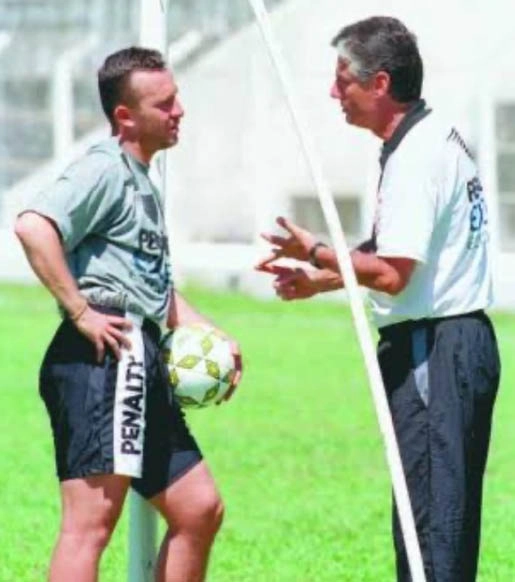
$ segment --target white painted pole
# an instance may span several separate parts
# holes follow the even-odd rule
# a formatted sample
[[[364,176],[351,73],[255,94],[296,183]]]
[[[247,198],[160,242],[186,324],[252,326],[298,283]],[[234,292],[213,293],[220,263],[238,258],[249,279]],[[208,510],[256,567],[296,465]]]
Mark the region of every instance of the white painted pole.
[[[147,48],[152,48],[160,51],[166,61],[168,55],[167,28],[168,0],[140,0],[140,30],[139,41],[141,46]],[[166,169],[167,161],[167,149],[154,156],[154,161],[151,167],[151,176],[159,186],[164,204],[166,198],[167,182],[167,173]]]
[[[12,38],[11,34],[10,34],[5,31],[0,31],[0,55],[10,45]],[[5,86],[4,82],[4,78],[0,77],[0,103],[1,113],[3,117],[5,114],[6,106],[6,102],[4,94]],[[8,182],[7,172],[4,176],[2,173],[2,166],[0,166],[0,191],[4,191],[7,187],[7,180]],[[3,213],[0,212],[3,220],[4,217]],[[2,145],[2,152],[4,151],[3,144]]]
[[[147,501],[131,490],[129,504],[129,529],[128,582],[152,582],[155,578],[155,569],[157,553],[157,514]],[[141,46],[148,48],[154,48],[162,52],[166,60],[167,44],[167,14],[168,0],[140,0],[140,28],[139,41]],[[152,166],[151,173],[156,176],[156,182],[159,183],[163,202],[166,198],[166,153],[162,152],[155,157],[155,162]]]
[[[52,73],[52,92],[51,96],[53,131],[53,154],[55,159],[59,159],[68,153],[74,142],[74,108],[73,85],[73,67],[76,62],[94,48],[97,38],[93,35],[78,43],[62,53],[57,60]]]
[[[140,26],[139,41],[141,46],[158,50],[165,54],[167,43],[167,24],[168,0],[140,0]]]
[[[57,159],[63,156],[71,147],[73,143],[74,132],[73,123],[73,111],[74,107],[73,98],[73,89],[71,71],[67,60],[61,56],[58,60],[54,68],[52,78],[52,97],[53,145],[53,156]]]
[[[155,578],[156,551],[157,547],[157,520],[155,510],[149,505],[147,501],[131,489],[130,496],[129,521],[129,531],[128,582],[153,582]]]
[[[365,361],[378,421],[383,438],[397,506],[413,581],[418,582],[426,582],[422,559],[407,487],[388,403],[374,345],[346,241],[338,216],[333,197],[324,177],[303,116],[299,112],[296,96],[283,56],[273,34],[268,13],[262,0],[248,0],[253,10],[273,64],[276,70],[315,185],[318,192],[323,212],[327,222],[347,291],[358,337]]]

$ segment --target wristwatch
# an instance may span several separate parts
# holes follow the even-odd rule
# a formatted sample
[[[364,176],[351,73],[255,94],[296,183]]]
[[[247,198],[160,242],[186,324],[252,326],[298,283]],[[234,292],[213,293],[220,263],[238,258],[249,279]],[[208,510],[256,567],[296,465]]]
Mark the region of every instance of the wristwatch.
[[[317,241],[319,242],[314,243],[312,247],[309,249],[308,256],[309,263],[315,267],[320,269],[322,266],[318,261],[316,257],[316,254],[318,249],[323,247],[327,248],[329,246],[321,241]]]

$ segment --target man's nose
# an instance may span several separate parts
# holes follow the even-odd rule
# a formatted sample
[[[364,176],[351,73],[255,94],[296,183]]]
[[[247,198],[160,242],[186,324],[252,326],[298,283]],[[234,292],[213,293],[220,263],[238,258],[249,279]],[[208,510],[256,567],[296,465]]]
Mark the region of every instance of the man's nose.
[[[181,103],[177,98],[174,103],[174,105],[171,112],[173,117],[177,118],[181,118],[184,116],[185,112],[183,107]]]

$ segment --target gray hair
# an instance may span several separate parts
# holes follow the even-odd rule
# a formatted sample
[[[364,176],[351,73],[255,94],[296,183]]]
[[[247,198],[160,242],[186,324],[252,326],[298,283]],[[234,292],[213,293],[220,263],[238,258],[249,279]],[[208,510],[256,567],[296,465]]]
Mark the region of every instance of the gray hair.
[[[380,70],[388,73],[391,81],[390,94],[397,102],[406,103],[419,99],[421,94],[423,77],[423,64],[418,48],[416,38],[406,27],[402,22],[394,18],[376,16],[359,21],[343,28],[334,38],[331,44],[338,50],[339,56],[349,62],[351,72],[357,76],[360,81],[364,82]]]

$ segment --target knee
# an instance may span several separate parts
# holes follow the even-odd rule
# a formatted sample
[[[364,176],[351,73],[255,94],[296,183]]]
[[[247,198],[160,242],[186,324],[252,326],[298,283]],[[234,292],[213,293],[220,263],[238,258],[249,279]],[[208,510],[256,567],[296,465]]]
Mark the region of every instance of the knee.
[[[117,519],[116,514],[109,509],[98,511],[93,509],[87,514],[69,514],[65,514],[61,528],[60,537],[64,541],[71,551],[77,552],[82,551],[87,551],[94,554],[100,554],[105,549],[109,542],[116,525]]]
[[[84,552],[91,554],[100,555],[108,545],[112,534],[113,528],[109,525],[96,525],[87,528],[69,527],[63,528],[60,533],[61,540],[67,547],[71,555],[77,555]]]
[[[212,521],[215,533],[219,530],[223,522],[225,511],[225,507],[223,502],[221,498],[218,498],[212,512],[213,516]]]
[[[113,529],[109,526],[100,526],[88,532],[86,538],[86,542],[92,550],[101,553],[107,546],[111,538],[112,533]]]
[[[201,500],[197,507],[197,519],[205,531],[215,535],[221,527],[223,520],[225,508],[222,500],[218,495]]]
[[[224,504],[218,495],[197,498],[195,502],[187,513],[179,522],[172,525],[172,529],[189,535],[198,539],[213,539],[220,528],[223,520],[224,512]]]

